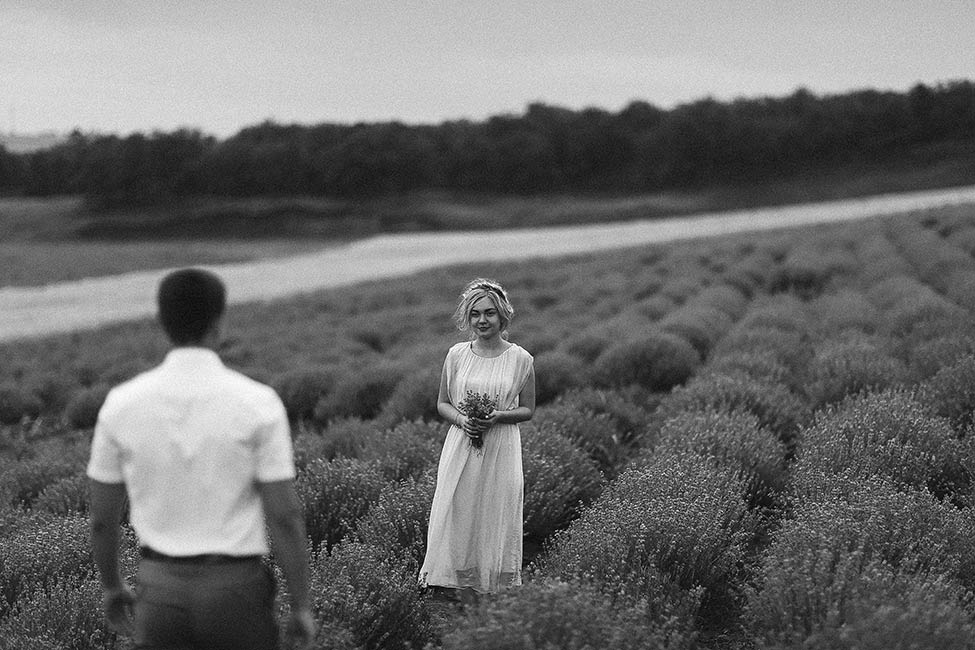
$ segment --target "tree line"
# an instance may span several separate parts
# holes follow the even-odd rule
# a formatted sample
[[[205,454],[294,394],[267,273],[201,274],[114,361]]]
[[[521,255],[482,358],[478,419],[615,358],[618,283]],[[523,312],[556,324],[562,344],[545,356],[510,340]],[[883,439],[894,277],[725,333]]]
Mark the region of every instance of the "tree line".
[[[634,101],[616,113],[592,107],[579,111],[538,103],[530,104],[521,115],[498,115],[482,121],[450,121],[435,125],[409,125],[398,122],[345,124],[287,125],[267,121],[222,140],[196,130],[108,135],[75,133],[55,148],[16,155],[0,148],[0,193],[39,196],[79,194],[98,207],[156,204],[199,196],[246,197],[264,195],[300,195],[356,198],[399,194],[423,190],[525,194],[559,192],[640,192],[687,189],[718,183],[754,182],[796,172],[847,163],[890,161],[907,151],[935,143],[970,141],[975,137],[975,83],[965,80],[932,85],[919,84],[905,92],[867,90],[820,96],[802,88],[787,96],[719,101],[709,98],[665,110],[644,101]]]

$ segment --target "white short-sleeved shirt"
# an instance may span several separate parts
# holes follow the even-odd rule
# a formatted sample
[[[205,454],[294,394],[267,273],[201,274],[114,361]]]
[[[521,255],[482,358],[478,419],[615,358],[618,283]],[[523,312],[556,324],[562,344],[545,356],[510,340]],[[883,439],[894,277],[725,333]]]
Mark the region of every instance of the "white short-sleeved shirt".
[[[274,390],[225,367],[215,352],[205,348],[183,347],[172,350],[161,365],[112,389],[98,415],[87,472],[89,478],[106,483],[125,483],[130,503],[130,521],[141,543],[167,555],[179,556],[215,553],[234,555],[266,554],[268,550],[263,511],[256,484],[292,479],[295,473],[289,426],[284,406]]]

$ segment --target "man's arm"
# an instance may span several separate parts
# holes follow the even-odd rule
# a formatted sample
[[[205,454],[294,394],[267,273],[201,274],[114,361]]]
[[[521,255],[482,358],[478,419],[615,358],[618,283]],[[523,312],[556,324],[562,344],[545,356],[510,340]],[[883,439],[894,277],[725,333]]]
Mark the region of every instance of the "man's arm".
[[[309,562],[307,550],[307,541],[302,508],[291,480],[258,483],[258,488],[277,561],[283,570],[291,603],[291,620],[287,630],[307,646],[314,640],[315,627],[309,596]]]
[[[106,617],[111,627],[124,634],[132,634],[131,607],[134,600],[131,590],[122,581],[119,564],[120,521],[126,498],[124,483],[104,483],[90,479],[90,521],[93,558],[99,572],[103,589],[103,603]]]

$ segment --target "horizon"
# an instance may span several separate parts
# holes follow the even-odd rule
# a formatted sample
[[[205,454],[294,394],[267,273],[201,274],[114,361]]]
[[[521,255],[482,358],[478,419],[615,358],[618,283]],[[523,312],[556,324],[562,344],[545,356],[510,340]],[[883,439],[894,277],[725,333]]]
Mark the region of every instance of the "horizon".
[[[356,124],[374,124],[401,123],[407,126],[438,126],[454,122],[467,121],[474,123],[484,122],[496,117],[524,115],[530,105],[537,104],[578,112],[593,109],[615,114],[634,103],[644,102],[666,111],[703,101],[714,100],[724,103],[765,99],[782,99],[801,91],[811,92],[817,99],[866,92],[905,94],[918,85],[923,85],[931,89],[954,83],[975,83],[975,77],[938,80],[931,83],[919,81],[904,89],[864,87],[852,88],[844,91],[817,93],[801,86],[787,93],[777,95],[765,94],[750,96],[738,96],[728,99],[720,99],[709,95],[696,98],[668,107],[663,107],[641,98],[634,98],[625,105],[614,109],[596,105],[574,108],[554,103],[535,101],[527,104],[519,110],[486,115],[478,119],[463,118],[447,119],[437,122],[412,122],[395,119],[349,122],[331,121],[315,122],[263,120],[243,125],[233,133],[223,136],[194,127],[178,126],[168,130],[156,129],[124,132],[82,131],[77,128],[65,131],[49,130],[29,132],[0,129],[0,140],[45,140],[56,139],[61,142],[76,131],[87,136],[110,136],[125,137],[136,134],[166,133],[186,129],[222,140],[232,137],[244,130],[268,123],[284,126],[312,127],[323,125],[348,126]]]

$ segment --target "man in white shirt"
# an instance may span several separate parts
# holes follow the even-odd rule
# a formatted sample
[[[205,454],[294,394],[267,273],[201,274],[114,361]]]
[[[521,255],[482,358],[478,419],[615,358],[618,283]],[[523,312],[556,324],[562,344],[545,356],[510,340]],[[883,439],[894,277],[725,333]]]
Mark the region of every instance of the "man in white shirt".
[[[302,646],[309,646],[316,632],[308,595],[308,561],[302,511],[293,487],[295,473],[289,426],[284,407],[273,390],[225,367],[216,353],[227,296],[222,281],[211,272],[185,268],[165,276],[158,290],[159,320],[174,346],[162,364],[111,390],[98,416],[87,473],[91,481],[91,516],[93,555],[102,579],[106,616],[113,627],[134,636],[136,648],[179,648],[263,650],[278,648],[278,631],[274,615],[274,581],[262,559],[270,550],[264,530],[268,530],[291,597],[290,635]],[[135,595],[123,584],[118,567],[119,524],[127,494],[131,521],[142,550]]]

